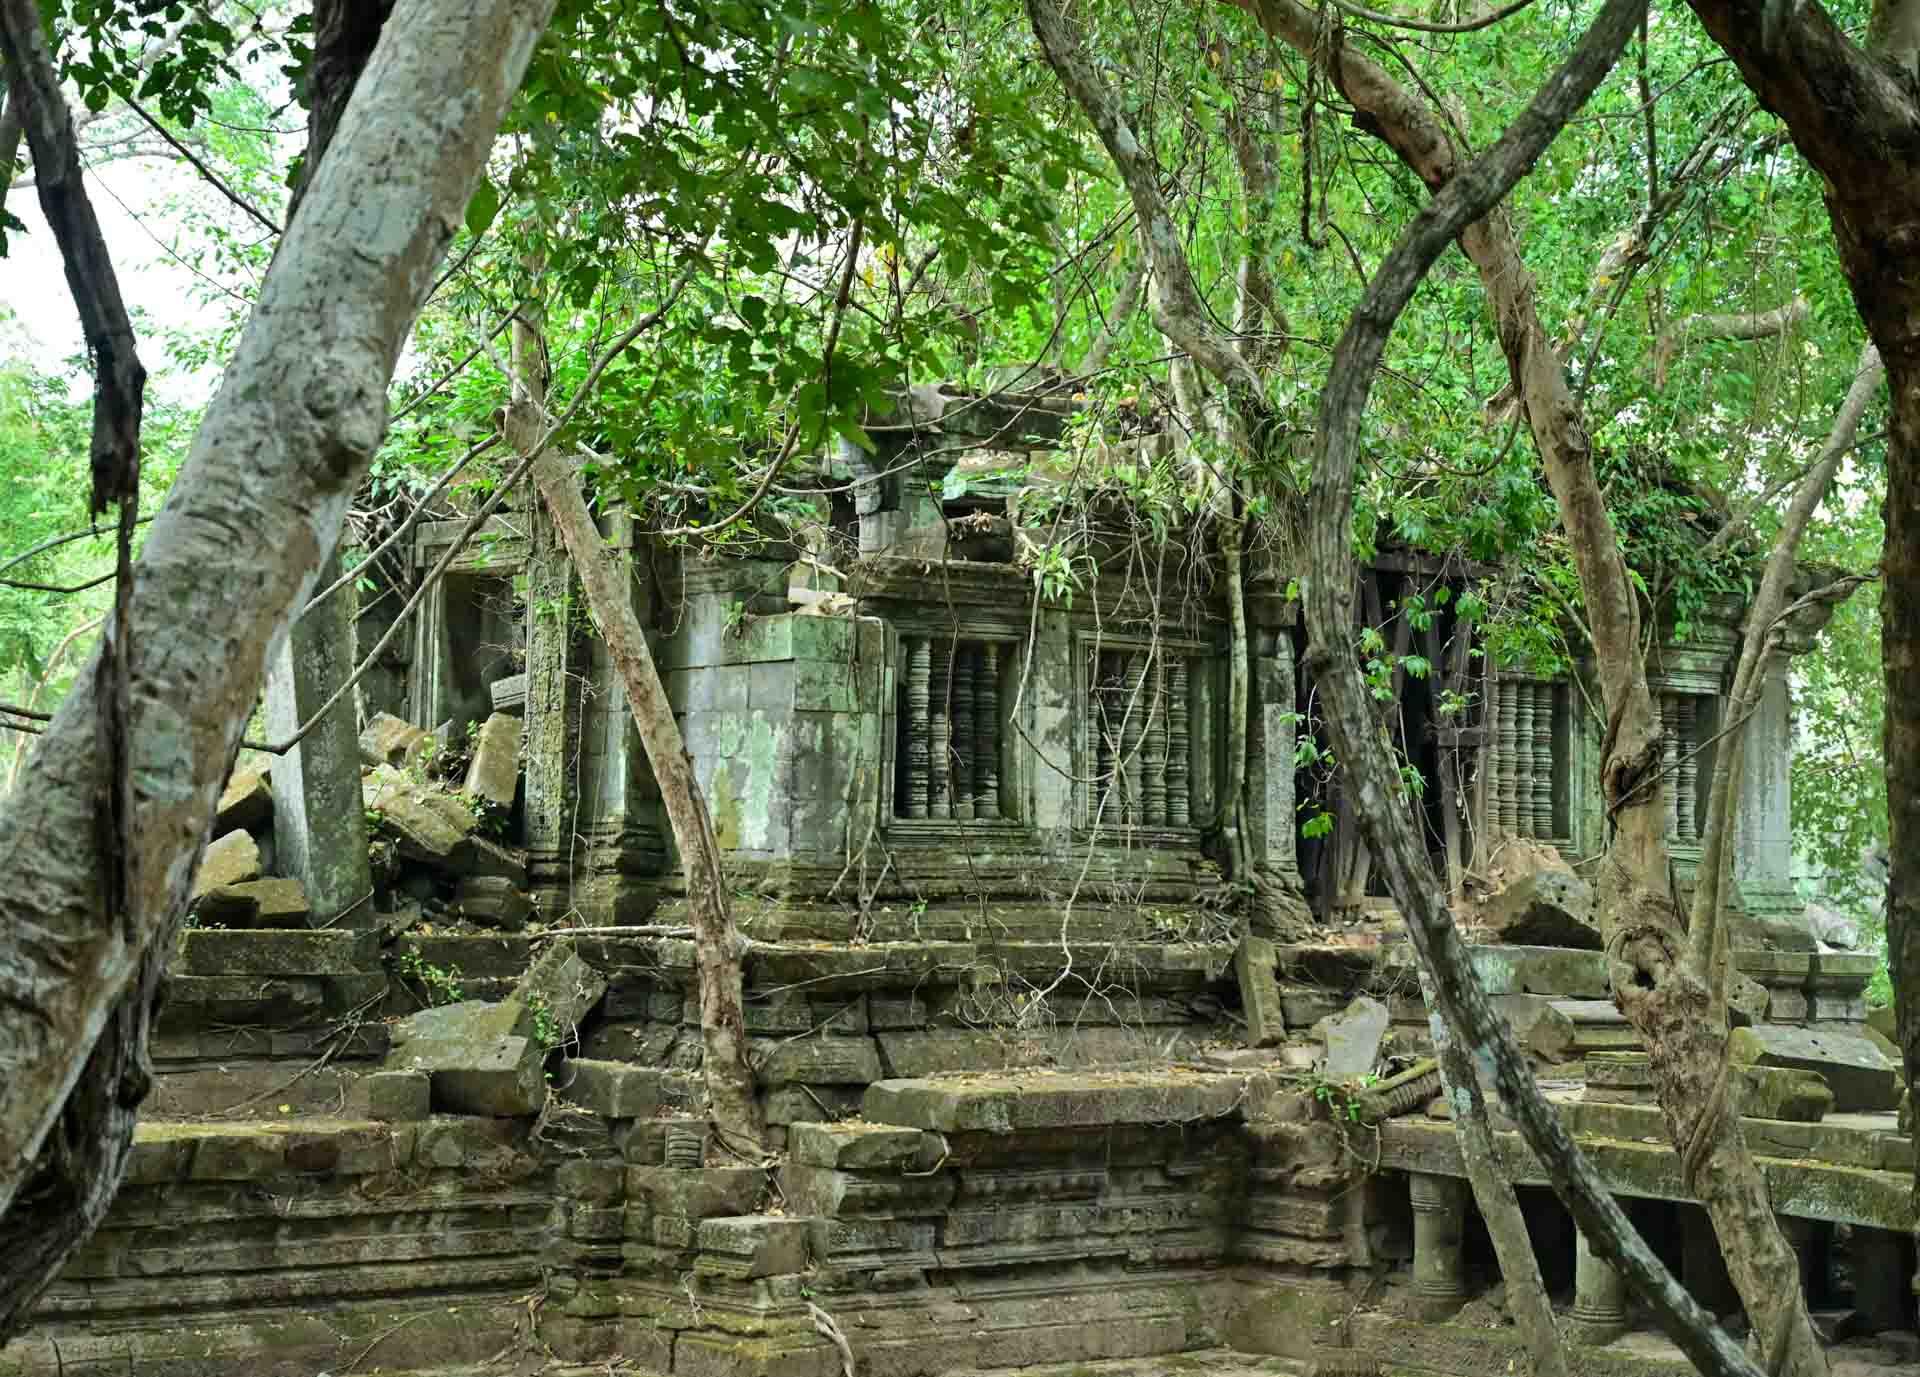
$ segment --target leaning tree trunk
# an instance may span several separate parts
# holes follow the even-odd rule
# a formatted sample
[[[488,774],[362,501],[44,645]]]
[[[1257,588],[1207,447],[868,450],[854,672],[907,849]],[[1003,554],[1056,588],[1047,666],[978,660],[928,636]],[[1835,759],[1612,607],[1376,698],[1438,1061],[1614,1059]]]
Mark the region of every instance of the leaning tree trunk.
[[[1350,644],[1353,600],[1350,536],[1360,422],[1372,381],[1394,324],[1428,269],[1454,238],[1486,218],[1609,69],[1644,14],[1644,0],[1610,0],[1572,56],[1487,154],[1449,175],[1376,273],[1338,344],[1320,406],[1308,539],[1311,559],[1306,601],[1312,665],[1361,828],[1381,862],[1444,1015],[1454,1031],[1486,1058],[1515,1118],[1583,1232],[1652,1305],[1675,1342],[1706,1372],[1756,1371],[1635,1235],[1609,1191],[1575,1147],[1553,1107],[1539,1094],[1507,1024],[1494,1011],[1470,963],[1411,815],[1411,799],[1374,714]],[[1797,1275],[1791,1301],[1776,1300],[1768,1318],[1798,1303]],[[1612,541],[1587,556],[1620,558]],[[1696,1013],[1680,1021],[1689,1034],[1703,1022]],[[1528,346],[1502,330],[1510,352]],[[1616,718],[1631,701],[1612,701],[1609,708]],[[1531,293],[1521,268],[1515,289]],[[1654,939],[1664,939],[1667,927],[1653,926]],[[1570,407],[1559,419],[1578,423]],[[1516,381],[1526,377],[1515,359]]]
[[[396,360],[552,6],[552,0],[409,0],[385,37],[261,289],[259,301],[133,573],[127,765],[132,786],[127,855],[107,855],[94,833],[95,802],[117,787],[95,729],[99,711],[90,673],[61,706],[0,818],[0,1097],[0,1216],[10,1237],[40,1229],[66,1238],[35,1256],[32,1273],[0,1269],[0,1341],[18,1325],[31,1299],[106,1206],[124,1162],[140,1085],[97,1086],[87,1073],[125,991],[155,972],[154,937],[178,921],[232,756],[259,691],[268,657],[304,601],[386,425],[386,390]],[[110,905],[105,877],[123,866],[133,882],[125,906]],[[145,1031],[120,1024],[113,1038]]]
[[[547,453],[534,461],[532,476],[579,573],[585,597],[624,687],[683,859],[694,937],[704,1049],[703,1065],[713,1126],[725,1147],[756,1160],[764,1153],[764,1125],[747,1056],[740,957],[743,946],[732,920],[708,808],[631,602],[630,576],[607,548],[571,470],[560,457]]]
[[[547,450],[534,457],[530,475],[577,570],[586,602],[622,683],[683,861],[694,937],[704,1049],[703,1066],[713,1127],[722,1144],[740,1155],[759,1160],[765,1153],[765,1130],[751,1069],[743,1015],[742,942],[733,923],[710,814],[631,600],[631,576],[608,549],[588,507],[575,474],[564,460]],[[545,348],[541,330],[523,312],[514,318],[514,397],[504,419],[508,436],[520,454],[532,454],[543,439],[546,393]]]

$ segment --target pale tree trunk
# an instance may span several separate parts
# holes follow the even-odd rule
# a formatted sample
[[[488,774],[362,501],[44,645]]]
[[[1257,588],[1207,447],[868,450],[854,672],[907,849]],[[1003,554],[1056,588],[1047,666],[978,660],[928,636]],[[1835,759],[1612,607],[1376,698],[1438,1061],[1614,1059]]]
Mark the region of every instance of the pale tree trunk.
[[[387,382],[553,0],[409,0],[385,37],[263,285],[257,307],[133,573],[128,734],[131,851],[104,855],[94,831],[95,802],[115,787],[95,731],[98,707],[90,673],[61,706],[0,818],[0,864],[9,880],[0,896],[0,1217],[12,1238],[35,1228],[66,1235],[26,1272],[0,1271],[0,1340],[19,1325],[32,1296],[104,1211],[123,1165],[141,1085],[98,1086],[85,1077],[111,1015],[130,985],[156,974],[163,951],[148,950],[180,915],[222,784],[262,682],[266,662],[338,538],[350,498],[385,430]],[[106,876],[124,867],[133,884],[125,907],[109,908]],[[114,1112],[85,1112],[103,1100]]]
[[[756,1162],[765,1156],[765,1124],[756,1094],[743,1015],[742,941],[733,922],[710,813],[633,605],[630,573],[604,541],[570,465],[549,451],[534,457],[530,475],[577,570],[587,605],[623,686],[683,861],[694,939],[704,1051],[703,1066],[712,1124],[723,1147]],[[505,419],[507,435],[520,454],[531,454],[542,438],[548,381],[541,328],[529,318],[530,306],[514,319],[514,397]]]
[[[1687,1182],[1711,1217],[1732,1278],[1772,1363],[1781,1345],[1789,1352],[1779,1372],[1819,1377],[1827,1368],[1808,1317],[1796,1258],[1774,1219],[1768,1190],[1726,1099],[1727,1029],[1723,1011],[1715,1011],[1704,975],[1686,962],[1677,898],[1671,891],[1661,764],[1661,729],[1647,682],[1636,597],[1592,461],[1590,438],[1564,369],[1537,312],[1534,282],[1519,253],[1510,218],[1498,207],[1460,231],[1459,244],[1477,269],[1578,570],[1607,721],[1600,775],[1613,837],[1595,880],[1615,999],[1647,1049],[1670,1138],[1681,1152]],[[1369,126],[1433,189],[1445,188],[1463,169],[1437,116],[1377,65],[1349,50],[1316,48],[1316,14],[1295,0],[1243,0],[1272,35],[1334,67],[1337,87],[1374,122]]]

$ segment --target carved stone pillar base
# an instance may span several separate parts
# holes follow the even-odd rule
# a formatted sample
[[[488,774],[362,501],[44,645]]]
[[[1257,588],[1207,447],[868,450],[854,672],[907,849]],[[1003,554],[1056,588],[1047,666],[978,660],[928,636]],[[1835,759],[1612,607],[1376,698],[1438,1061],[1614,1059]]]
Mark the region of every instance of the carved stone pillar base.
[[[1414,1290],[1417,1309],[1423,1318],[1437,1320],[1451,1317],[1468,1298],[1462,1252],[1467,1192],[1465,1182],[1459,1178],[1423,1173],[1409,1173],[1409,1190],[1414,1219]]]
[[[1568,1335],[1575,1342],[1596,1346],[1605,1344],[1620,1336],[1627,1329],[1626,1288],[1624,1278],[1611,1263],[1593,1252],[1585,1233],[1577,1233],[1575,1260],[1575,1298]]]

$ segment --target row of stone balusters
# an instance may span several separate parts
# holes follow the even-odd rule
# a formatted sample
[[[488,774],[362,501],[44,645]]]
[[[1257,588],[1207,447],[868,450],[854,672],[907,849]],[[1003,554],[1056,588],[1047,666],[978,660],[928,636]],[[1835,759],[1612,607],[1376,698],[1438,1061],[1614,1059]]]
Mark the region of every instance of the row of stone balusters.
[[[980,820],[1000,818],[1000,673],[1009,660],[998,643],[942,637],[903,636],[906,711],[902,814],[908,818]]]
[[[1151,656],[1147,651],[1102,651],[1094,668],[1092,701],[1087,715],[1088,741],[1087,759],[1093,768],[1099,821],[1105,826],[1189,826],[1194,824],[1189,729],[1193,675],[1187,656]]]
[[[1494,753],[1490,807],[1499,830],[1511,836],[1548,840],[1555,836],[1553,773],[1553,749],[1557,685],[1518,677],[1500,680],[1497,694]]]
[[[1666,804],[1666,826],[1669,837],[1679,841],[1691,842],[1700,839],[1695,807],[1699,780],[1700,757],[1695,751],[1699,716],[1697,695],[1674,691],[1661,691],[1658,698],[1663,731],[1662,767]]]

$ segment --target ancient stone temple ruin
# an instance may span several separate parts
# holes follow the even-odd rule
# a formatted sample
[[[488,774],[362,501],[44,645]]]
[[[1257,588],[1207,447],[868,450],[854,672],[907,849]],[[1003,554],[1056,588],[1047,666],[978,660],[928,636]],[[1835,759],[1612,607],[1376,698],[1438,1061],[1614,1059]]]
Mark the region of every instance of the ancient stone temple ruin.
[[[724,548],[659,545],[607,513],[718,833],[744,935],[747,1028],[777,1161],[743,1162],[704,1119],[692,945],[680,929],[683,881],[644,752],[551,528],[525,507],[498,517],[449,561],[348,723],[367,826],[365,896],[309,876],[318,752],[303,771],[240,771],[228,791],[154,1045],[159,1079],[118,1203],[0,1360],[0,1374],[299,1374],[433,1369],[530,1358],[682,1376],[888,1377],[1194,1353],[1199,1370],[1504,1372],[1520,1353],[1431,1061],[1427,1014],[1398,920],[1314,745],[1318,731],[1285,560],[1261,553],[1246,588],[1250,718],[1240,836],[1262,898],[1223,889],[1231,660],[1222,592],[1190,535],[1139,523],[1111,493],[1060,504],[1070,401],[917,388],[877,449],[828,455],[776,530]],[[1486,570],[1384,550],[1360,582],[1397,743],[1427,784],[1418,801],[1434,861],[1456,888],[1480,973],[1578,1140],[1697,1298],[1737,1327],[1739,1304],[1653,1104],[1644,1054],[1610,1001],[1580,868],[1601,846],[1595,712],[1582,666],[1552,676],[1487,663],[1461,603]],[[1737,856],[1735,1092],[1829,1338],[1872,1363],[1915,1358],[1910,1137],[1895,1119],[1902,1087],[1865,997],[1874,958],[1815,939],[1789,883],[1787,658],[1780,659],[1747,742]],[[1677,1371],[1614,1271],[1589,1251],[1508,1123],[1495,1122],[1544,1273],[1586,1372]],[[1652,650],[1672,783],[1669,828],[1681,884],[1690,882],[1741,609],[1729,606]],[[463,522],[418,529],[407,579],[444,561]],[[402,599],[369,599],[359,631],[369,646]]]

